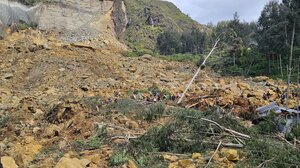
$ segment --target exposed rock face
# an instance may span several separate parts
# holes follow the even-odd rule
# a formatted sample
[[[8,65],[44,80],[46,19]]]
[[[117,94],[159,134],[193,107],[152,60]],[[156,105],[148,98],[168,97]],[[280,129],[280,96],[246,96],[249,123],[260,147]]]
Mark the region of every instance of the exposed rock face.
[[[124,0],[116,0],[114,1],[113,12],[113,19],[115,26],[115,31],[118,38],[119,39],[123,39],[126,28],[126,26],[128,22],[126,11],[125,5],[123,1]]]
[[[16,2],[12,2],[7,0],[0,0],[0,21],[5,25],[10,25],[19,21],[22,21],[26,23],[36,22],[36,14],[39,9],[40,9],[41,5],[39,5],[30,8]]]
[[[115,26],[116,35],[120,38],[123,36],[127,22],[127,19],[125,6],[122,0],[118,0],[114,1],[110,0],[83,0],[79,1],[75,0],[66,0],[56,1],[49,3],[41,3],[33,7],[28,7],[16,2],[13,2],[5,0],[0,0],[0,32],[1,30],[1,23],[4,25],[9,26],[20,21],[30,24],[37,24],[38,29],[55,31],[61,35],[65,39],[69,41],[81,41],[94,38],[105,32],[109,26],[101,26],[107,23],[105,19],[107,20],[109,15],[111,20],[111,13],[113,10],[113,15]],[[111,26],[113,32],[113,26]]]

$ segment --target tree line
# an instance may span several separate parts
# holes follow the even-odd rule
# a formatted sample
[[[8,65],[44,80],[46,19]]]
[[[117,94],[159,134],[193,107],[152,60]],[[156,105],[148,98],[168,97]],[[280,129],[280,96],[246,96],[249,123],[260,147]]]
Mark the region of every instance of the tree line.
[[[260,16],[257,22],[241,22],[237,13],[235,13],[233,19],[226,21],[222,21],[214,25],[210,24],[206,26],[212,31],[206,32],[202,32],[194,28],[189,32],[180,33],[167,31],[160,34],[157,40],[157,48],[161,55],[170,55],[178,53],[205,54],[209,49],[218,35],[223,34],[225,35],[218,47],[218,53],[213,56],[217,59],[210,65],[231,75],[271,75],[281,77],[287,72],[287,66],[290,61],[290,56],[293,52],[292,63],[292,68],[295,72],[300,60],[300,0],[284,0],[280,2],[274,0],[267,3],[262,11]]]

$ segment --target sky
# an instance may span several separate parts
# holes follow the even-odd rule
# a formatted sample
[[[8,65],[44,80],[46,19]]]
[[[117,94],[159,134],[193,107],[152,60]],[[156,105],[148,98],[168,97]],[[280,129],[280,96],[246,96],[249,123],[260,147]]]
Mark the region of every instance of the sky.
[[[233,18],[234,12],[238,12],[241,21],[246,21],[248,22],[252,21],[256,21],[259,17],[261,12],[264,7],[270,0],[183,0],[166,0],[174,3],[183,13],[187,14],[195,20],[196,20],[200,23],[205,24],[211,22],[215,25],[218,21],[225,20],[229,20]]]

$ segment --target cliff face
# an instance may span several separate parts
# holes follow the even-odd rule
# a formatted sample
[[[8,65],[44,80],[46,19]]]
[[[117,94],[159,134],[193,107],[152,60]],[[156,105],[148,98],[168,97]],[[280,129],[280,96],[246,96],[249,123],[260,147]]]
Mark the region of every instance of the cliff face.
[[[36,24],[38,29],[55,31],[68,40],[75,41],[80,41],[96,37],[103,33],[107,33],[108,26],[112,30],[111,34],[116,34],[118,38],[122,38],[127,23],[127,19],[124,4],[122,0],[113,1],[111,0],[71,0],[66,0],[56,1],[49,3],[41,3],[31,7],[26,6],[19,3],[5,0],[0,0],[0,20],[2,24],[8,26],[12,24],[21,21],[29,24],[32,23]],[[114,28],[113,22],[116,24]],[[111,24],[113,25],[104,25],[107,24]],[[112,21],[108,22],[109,19]],[[116,33],[113,32],[115,29]],[[113,16],[113,18],[109,18]]]

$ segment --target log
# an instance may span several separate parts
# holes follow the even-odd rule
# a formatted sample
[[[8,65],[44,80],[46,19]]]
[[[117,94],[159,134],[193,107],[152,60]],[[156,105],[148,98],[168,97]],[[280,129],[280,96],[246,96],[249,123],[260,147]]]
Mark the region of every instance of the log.
[[[201,70],[205,68],[205,65],[207,60],[211,55],[216,48],[216,47],[220,40],[220,38],[218,37],[212,49],[209,54],[208,54],[203,62],[199,67],[191,80],[187,86],[185,90],[182,94],[178,102],[176,103],[179,104],[182,102],[182,101],[185,95],[193,82],[200,72]]]

